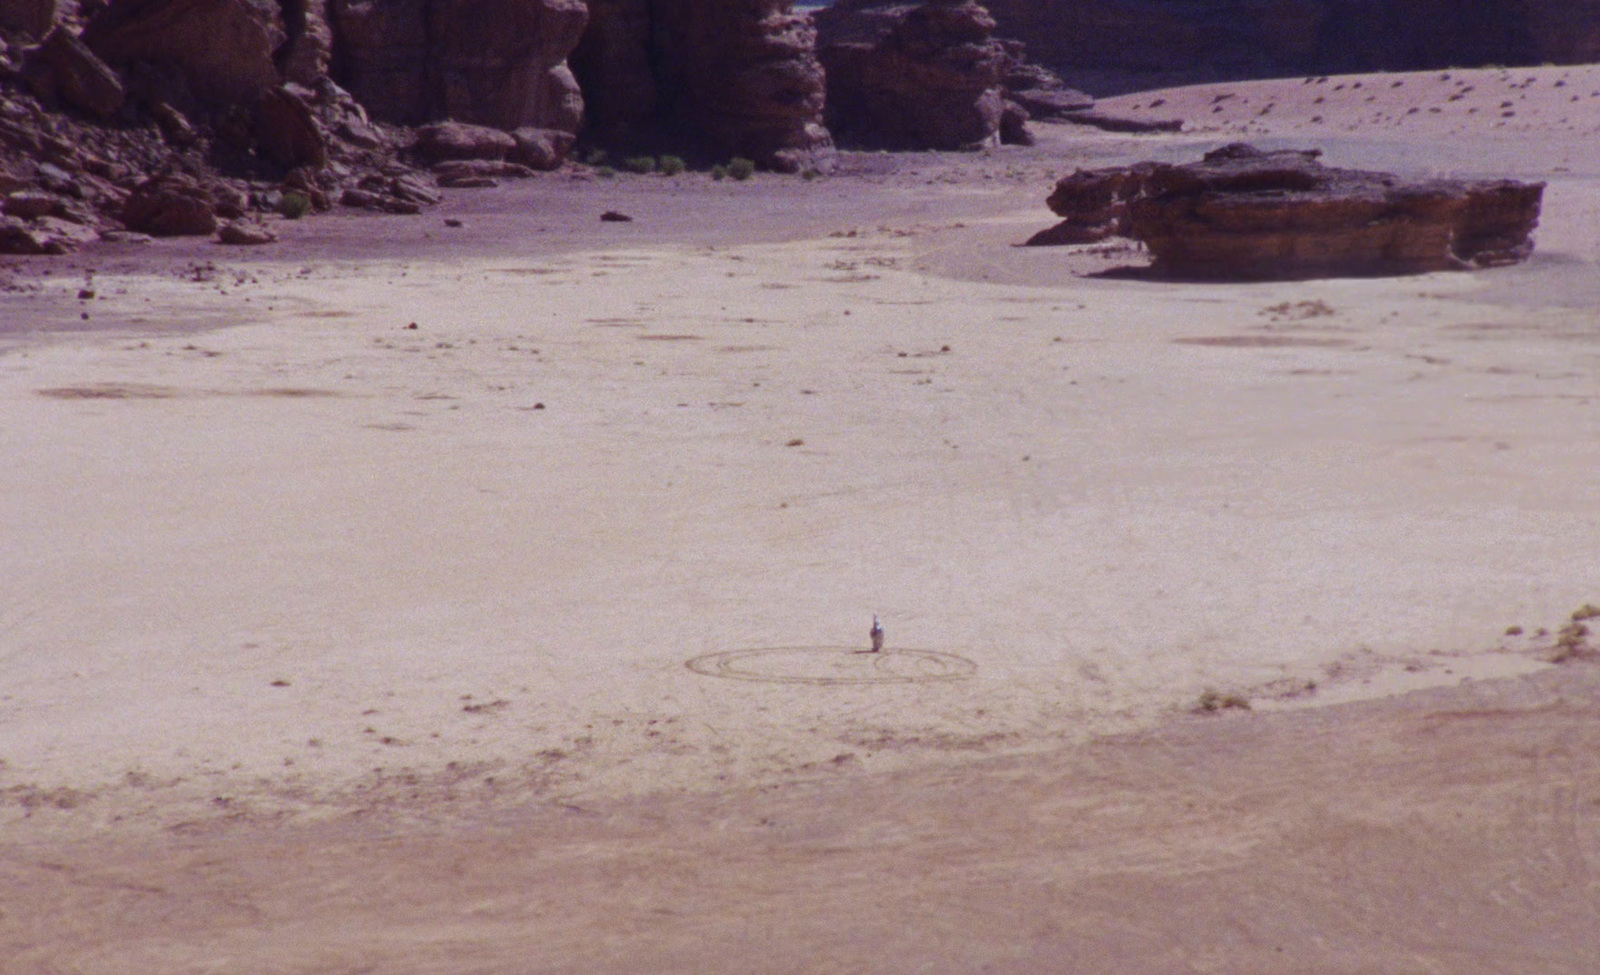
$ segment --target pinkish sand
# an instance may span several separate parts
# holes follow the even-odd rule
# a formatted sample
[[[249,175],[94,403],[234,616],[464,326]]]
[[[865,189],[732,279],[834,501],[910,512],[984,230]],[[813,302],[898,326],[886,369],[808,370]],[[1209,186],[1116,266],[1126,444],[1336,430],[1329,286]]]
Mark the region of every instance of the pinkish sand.
[[[330,217],[283,227],[284,243],[257,253],[175,242],[13,266],[2,305],[0,583],[0,951],[17,972],[1186,971],[1593,971],[1600,958],[1599,678],[1591,662],[1547,663],[1572,610],[1600,599],[1600,321],[1600,68],[1575,67],[1253,82],[1122,96],[1107,109],[1189,118],[1184,134],[1138,139],[1045,126],[1041,147],[973,155],[857,156],[838,179],[538,181],[452,197],[424,218]],[[1549,181],[1538,252],[1528,265],[1479,274],[1249,285],[1174,285],[1098,275],[1142,259],[1131,247],[1012,248],[1052,219],[1039,201],[1074,166],[1187,157],[1236,138],[1324,149],[1333,164]],[[889,656],[858,655],[874,611],[888,626]],[[1206,692],[1253,707],[1192,716]]]

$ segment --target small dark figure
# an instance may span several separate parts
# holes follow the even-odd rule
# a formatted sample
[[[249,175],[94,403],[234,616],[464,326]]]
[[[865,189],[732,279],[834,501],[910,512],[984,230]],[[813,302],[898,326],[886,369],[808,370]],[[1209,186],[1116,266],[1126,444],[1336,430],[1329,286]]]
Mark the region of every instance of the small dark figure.
[[[872,627],[870,631],[871,643],[871,652],[881,652],[884,644],[885,632],[882,624],[877,614],[874,614]]]

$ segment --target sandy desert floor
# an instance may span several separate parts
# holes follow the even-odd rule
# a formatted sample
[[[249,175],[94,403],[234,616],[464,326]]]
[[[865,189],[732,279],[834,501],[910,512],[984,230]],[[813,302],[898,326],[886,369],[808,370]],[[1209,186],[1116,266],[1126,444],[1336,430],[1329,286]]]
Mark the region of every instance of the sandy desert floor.
[[[1105,108],[1191,119],[1182,135],[1133,138],[1047,125],[1040,146],[970,155],[851,155],[843,175],[822,180],[551,176],[451,198],[421,218],[332,215],[279,228],[281,244],[245,251],[181,241],[0,267],[0,585],[0,950],[18,972],[458,973],[691,971],[1594,972],[1600,955],[1600,670],[1587,658],[1552,666],[1559,632],[1600,593],[1600,67],[1545,68],[1240,83],[1122,96]],[[1527,265],[1473,274],[1245,285],[1172,284],[1120,273],[1143,262],[1133,247],[1016,248],[1052,220],[1041,199],[1072,167],[1184,158],[1240,137],[1268,146],[1320,146],[1333,164],[1548,181],[1538,252]],[[888,627],[888,655],[860,655],[874,611]],[[1201,699],[1251,704],[1196,715]]]

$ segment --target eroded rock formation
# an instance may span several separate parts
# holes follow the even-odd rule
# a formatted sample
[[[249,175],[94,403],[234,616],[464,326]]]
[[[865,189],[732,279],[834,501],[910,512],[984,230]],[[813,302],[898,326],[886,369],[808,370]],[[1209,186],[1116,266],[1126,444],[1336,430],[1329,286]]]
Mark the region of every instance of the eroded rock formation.
[[[1143,163],[1130,167],[1077,172],[1061,180],[1047,201],[1064,223],[1038,235],[1032,243],[1077,243],[1118,235],[1141,241],[1149,248],[1156,272],[1184,278],[1256,279],[1411,273],[1487,267],[1521,262],[1531,254],[1545,184],[1498,180],[1408,180],[1389,174],[1322,166],[1318,150],[1263,152],[1241,143],[1210,152],[1200,162],[1182,165]]]
[[[276,4],[260,0],[120,0],[88,23],[81,38],[86,46],[128,80],[136,93],[152,102],[167,101],[187,111],[199,105],[250,104],[281,81],[273,56],[286,39]]]
[[[995,21],[978,0],[842,0],[817,13],[819,54],[827,70],[829,125],[850,141],[899,148],[974,148],[1001,142],[1032,143],[1026,121],[1081,121],[1094,107],[1094,98],[1068,87],[1056,73],[1028,59],[1026,44],[996,36]]]
[[[1009,62],[1007,49],[994,38],[995,21],[976,0],[932,0],[919,4],[889,4],[849,0],[816,14],[821,38],[818,52],[828,73],[829,125],[857,140],[899,148],[965,149],[997,144],[1006,107],[1001,83]]]
[[[447,119],[509,130],[528,125],[577,132],[583,120],[583,97],[566,61],[582,35],[588,18],[584,0],[333,0],[330,10],[335,76],[379,120],[407,125]]]
[[[589,121],[597,131],[627,137],[654,130],[702,136],[723,154],[745,156],[778,171],[830,170],[836,157],[831,137],[823,122],[825,94],[822,70],[815,53],[815,34],[809,18],[794,11],[792,0],[592,0],[592,22],[572,60],[584,89],[595,93]]]

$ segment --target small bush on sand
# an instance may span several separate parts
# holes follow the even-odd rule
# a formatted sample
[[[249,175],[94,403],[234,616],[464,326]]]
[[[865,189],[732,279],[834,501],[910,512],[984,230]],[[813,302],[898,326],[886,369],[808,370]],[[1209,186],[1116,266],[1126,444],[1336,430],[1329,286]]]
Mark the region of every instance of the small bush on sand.
[[[279,213],[287,219],[294,220],[299,219],[306,215],[312,209],[312,202],[309,196],[303,193],[295,191],[290,191],[283,194],[278,207]]]
[[[686,163],[682,158],[671,155],[665,155],[660,158],[658,169],[663,176],[676,176],[686,171]]]
[[[727,178],[728,174],[728,170],[726,166],[719,164],[712,167],[711,174],[714,181],[721,181]]]
[[[609,179],[614,178],[617,174],[616,170],[609,166],[601,166],[595,170],[596,176],[603,179]]]
[[[586,165],[597,167],[606,163],[608,156],[606,150],[599,148],[595,148],[588,151],[583,157],[583,161]]]
[[[737,157],[729,161],[726,174],[737,181],[747,180],[753,176],[756,168],[754,162],[745,158]]]
[[[1200,695],[1195,711],[1205,713],[1213,713],[1224,710],[1233,709],[1251,710],[1249,699],[1237,693],[1225,693],[1212,689],[1208,689]]]
[[[649,156],[638,156],[626,159],[621,166],[628,172],[645,175],[655,172],[657,168],[656,158]]]

